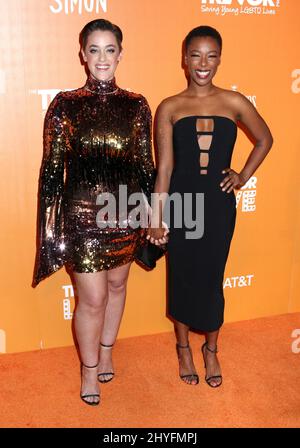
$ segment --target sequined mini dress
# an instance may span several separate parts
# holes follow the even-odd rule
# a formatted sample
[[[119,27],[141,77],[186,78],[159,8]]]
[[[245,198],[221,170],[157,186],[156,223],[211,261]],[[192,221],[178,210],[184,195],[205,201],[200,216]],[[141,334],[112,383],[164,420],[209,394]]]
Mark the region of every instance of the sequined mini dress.
[[[132,261],[145,233],[145,229],[132,226],[126,214],[118,212],[120,186],[125,187],[128,198],[132,193],[143,193],[149,200],[154,184],[154,168],[151,144],[151,112],[146,99],[141,95],[118,88],[115,79],[107,81],[97,81],[90,74],[84,87],[71,91],[61,92],[53,99],[46,114],[44,128],[44,150],[40,172],[38,196],[38,219],[37,248],[33,279],[34,286],[66,264],[74,271],[81,273],[90,273],[114,268]],[[115,225],[104,228],[99,226],[97,219],[100,208],[98,199],[102,194],[113,194],[116,202]]]

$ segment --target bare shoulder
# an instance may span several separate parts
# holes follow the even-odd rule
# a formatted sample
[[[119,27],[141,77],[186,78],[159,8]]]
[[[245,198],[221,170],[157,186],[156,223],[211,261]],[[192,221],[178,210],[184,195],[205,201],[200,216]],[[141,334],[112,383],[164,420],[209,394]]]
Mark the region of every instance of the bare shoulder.
[[[182,101],[182,93],[180,93],[166,98],[160,103],[157,109],[157,114],[161,116],[162,115],[169,118],[171,120],[175,110],[179,107]]]
[[[221,93],[224,103],[229,106],[238,120],[240,119],[245,112],[256,113],[256,112],[255,108],[251,102],[246,96],[239,92],[235,91],[222,89]]]
[[[246,106],[252,107],[252,104],[250,100],[243,94],[239,92],[230,90],[223,90],[223,94],[226,99],[227,103],[228,102],[237,108],[242,107],[248,107]]]
[[[242,94],[236,91],[224,89],[219,89],[219,93],[222,98],[223,99],[228,103],[234,105],[232,106],[236,105],[241,104],[245,102],[249,102],[249,100]]]
[[[180,101],[180,94],[177,94],[166,98],[159,104],[158,108],[165,110],[169,110],[177,106]]]

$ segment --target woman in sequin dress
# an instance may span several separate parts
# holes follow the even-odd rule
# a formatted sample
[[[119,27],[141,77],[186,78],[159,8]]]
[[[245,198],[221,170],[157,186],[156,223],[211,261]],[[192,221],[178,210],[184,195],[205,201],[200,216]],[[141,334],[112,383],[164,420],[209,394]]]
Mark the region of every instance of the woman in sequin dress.
[[[89,70],[89,75],[85,86],[76,90],[58,93],[50,105],[45,118],[44,139],[44,154],[41,167],[39,193],[39,236],[34,278],[34,286],[66,264],[71,270],[74,278],[78,301],[75,313],[75,327],[82,363],[81,399],[89,405],[96,405],[100,403],[99,384],[113,380],[112,347],[116,339],[124,308],[127,280],[131,263],[144,236],[144,230],[130,225],[128,216],[118,212],[119,196],[119,185],[126,186],[127,194],[143,192],[149,199],[154,184],[154,169],[151,145],[151,112],[145,98],[141,95],[126,91],[117,86],[114,75],[122,54],[122,33],[120,28],[101,18],[88,23],[81,32],[81,47],[82,56]],[[117,205],[115,226],[99,228],[99,194],[113,194]]]

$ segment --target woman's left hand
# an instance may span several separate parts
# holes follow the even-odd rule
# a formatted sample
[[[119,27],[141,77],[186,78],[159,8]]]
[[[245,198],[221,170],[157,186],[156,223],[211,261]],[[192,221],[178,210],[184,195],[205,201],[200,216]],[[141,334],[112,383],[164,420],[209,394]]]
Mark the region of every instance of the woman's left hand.
[[[227,168],[222,171],[223,175],[224,173],[228,173],[228,174],[223,180],[220,185],[222,189],[222,191],[229,193],[235,188],[239,188],[243,186],[246,182],[246,181],[241,173],[238,173],[234,171],[234,170],[230,168]]]

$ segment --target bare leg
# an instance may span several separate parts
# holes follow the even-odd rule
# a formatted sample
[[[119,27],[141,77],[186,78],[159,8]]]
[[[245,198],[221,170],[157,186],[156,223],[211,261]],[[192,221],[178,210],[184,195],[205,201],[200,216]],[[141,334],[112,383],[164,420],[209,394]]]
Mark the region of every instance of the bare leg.
[[[78,304],[76,308],[74,322],[76,335],[79,347],[82,363],[88,366],[93,366],[98,365],[99,359],[99,350],[100,336],[102,331],[107,300],[107,271],[92,273],[78,273],[74,272],[74,277],[76,285],[76,289],[78,294]],[[97,380],[97,368],[92,369],[88,369],[82,366],[82,374],[81,395],[99,393],[99,386]],[[99,401],[97,397],[89,397],[85,401],[94,402]]]
[[[187,384],[196,385],[198,382],[197,375],[193,360],[191,349],[188,348],[189,340],[188,338],[189,334],[189,327],[182,323],[175,321],[174,325],[175,333],[177,341],[177,349],[179,360],[179,376],[189,375],[186,377],[182,378]],[[180,348],[178,345],[182,346],[187,348]]]
[[[212,387],[216,387],[220,385],[222,381],[220,364],[219,363],[216,353],[209,351],[207,347],[212,350],[216,352],[219,330],[212,332],[207,332],[206,337],[207,346],[205,346],[203,350],[203,354],[206,365],[206,378],[209,378],[213,376],[217,376],[217,378],[213,378],[208,382]]]
[[[105,314],[104,324],[101,337],[101,343],[109,346],[114,344],[117,337],[125,305],[127,282],[131,263],[127,264],[108,271],[107,270],[108,278],[108,301]],[[103,381],[110,381],[114,375],[110,374],[102,375],[101,373],[113,372],[112,355],[112,347],[106,347],[100,346],[100,360],[98,368],[98,373],[101,374],[99,378]]]

